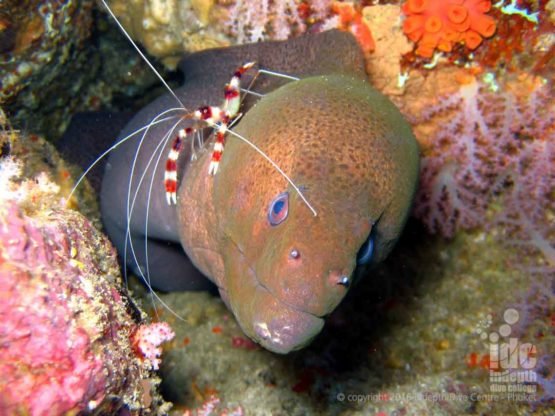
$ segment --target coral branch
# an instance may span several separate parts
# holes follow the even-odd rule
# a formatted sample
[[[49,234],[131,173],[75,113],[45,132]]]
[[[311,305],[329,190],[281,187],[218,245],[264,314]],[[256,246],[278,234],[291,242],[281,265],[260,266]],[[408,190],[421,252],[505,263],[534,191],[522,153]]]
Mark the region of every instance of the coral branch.
[[[502,237],[505,243],[519,247],[527,252],[541,254],[545,262],[545,271],[555,270],[555,105],[549,94],[548,85],[541,82],[519,85],[515,89],[505,88],[503,92],[494,93],[478,81],[462,86],[459,92],[442,100],[423,114],[420,122],[435,120],[439,126],[432,141],[433,145],[422,164],[421,185],[414,212],[427,226],[429,230],[451,238],[457,230],[496,225],[503,229]],[[500,206],[490,211],[494,202]]]
[[[133,344],[136,350],[141,356],[147,364],[147,367],[157,370],[161,361],[160,358],[162,350],[159,346],[164,342],[169,341],[174,338],[175,333],[167,323],[164,322],[160,323],[155,323],[148,325],[141,325],[133,336]]]

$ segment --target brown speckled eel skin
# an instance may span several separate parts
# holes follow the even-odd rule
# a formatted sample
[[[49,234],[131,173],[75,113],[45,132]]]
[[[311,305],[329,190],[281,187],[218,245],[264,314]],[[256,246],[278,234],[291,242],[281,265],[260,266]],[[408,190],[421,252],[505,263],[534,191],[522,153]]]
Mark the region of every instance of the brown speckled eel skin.
[[[212,141],[192,162],[188,152],[181,156],[177,207],[167,206],[162,183],[164,162],[169,144],[164,147],[160,164],[154,173],[152,193],[148,193],[151,174],[138,186],[142,173],[149,170],[149,161],[164,135],[175,121],[162,123],[151,128],[139,150],[133,179],[129,174],[137,150],[138,140],[128,142],[118,148],[110,158],[103,183],[102,206],[106,228],[122,254],[125,244],[128,187],[131,179],[132,195],[138,191],[129,227],[136,260],[127,246],[127,257],[134,270],[146,271],[144,239],[148,235],[148,269],[153,286],[163,290],[202,289],[206,284],[198,270],[216,284],[222,297],[247,335],[271,351],[285,353],[306,346],[323,327],[325,317],[338,305],[352,285],[354,275],[385,258],[398,238],[410,209],[418,178],[418,147],[408,124],[390,101],[372,87],[364,72],[363,60],[356,43],[349,34],[334,31],[283,42],[273,42],[202,52],[184,60],[181,66],[186,78],[185,85],[176,92],[190,111],[204,104],[220,105],[224,87],[236,67],[253,60],[261,67],[297,76],[301,80],[293,81],[261,74],[252,88],[265,94],[263,98],[247,100],[242,108],[243,116],[233,130],[256,144],[290,176],[316,211],[316,216],[279,172],[247,144],[229,134],[219,171],[215,177],[207,175]],[[168,94],[142,110],[121,133],[120,138],[145,125],[157,114],[177,104]]]

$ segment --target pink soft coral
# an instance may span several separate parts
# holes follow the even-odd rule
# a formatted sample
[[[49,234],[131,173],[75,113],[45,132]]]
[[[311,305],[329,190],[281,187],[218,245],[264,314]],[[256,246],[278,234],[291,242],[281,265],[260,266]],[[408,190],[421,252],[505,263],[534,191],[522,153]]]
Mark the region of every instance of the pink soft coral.
[[[133,344],[148,368],[158,370],[160,362],[161,362],[160,357],[162,353],[160,346],[163,342],[170,341],[176,335],[167,322],[161,322],[148,325],[141,325],[135,333],[133,337]]]
[[[445,122],[437,122],[440,126],[432,142],[432,147],[422,161],[421,187],[416,200],[415,215],[423,221],[431,232],[438,232],[450,238],[457,230],[489,225],[501,225],[504,232],[503,241],[541,253],[546,261],[546,267],[552,270],[555,266],[555,223],[553,219],[555,212],[555,105],[549,94],[547,85],[541,83],[533,86],[531,91],[521,96],[509,90],[497,94],[478,82],[473,82],[462,87],[459,92],[441,101],[424,114],[423,121],[442,116]],[[494,201],[500,203],[498,209],[487,211]]]
[[[458,93],[441,100],[437,105],[430,108],[422,117],[426,120],[449,113],[449,119],[442,124],[433,140],[433,147],[429,155],[422,160],[421,185],[415,209],[415,215],[424,221],[431,232],[438,232],[447,237],[452,237],[457,229],[469,229],[484,223],[486,209],[491,199],[492,192],[505,163],[504,148],[513,140],[510,128],[499,120],[510,120],[512,110],[511,103],[506,101],[501,97],[489,92],[476,81],[462,87]]]

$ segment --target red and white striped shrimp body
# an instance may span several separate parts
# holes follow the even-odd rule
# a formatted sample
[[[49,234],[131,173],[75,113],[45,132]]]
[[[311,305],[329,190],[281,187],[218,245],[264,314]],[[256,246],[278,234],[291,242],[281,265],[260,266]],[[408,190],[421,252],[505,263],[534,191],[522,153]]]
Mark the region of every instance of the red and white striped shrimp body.
[[[222,107],[210,106],[205,106],[201,107],[192,113],[184,116],[184,118],[191,118],[196,121],[215,128],[215,139],[213,148],[212,157],[208,170],[208,175],[216,175],[224,150],[226,134],[230,124],[238,115],[241,103],[241,96],[240,92],[242,75],[248,70],[254,66],[255,62],[250,62],[243,65],[236,70],[229,83],[225,85],[224,92],[224,101]],[[168,155],[164,177],[164,182],[166,193],[166,198],[168,205],[177,204],[177,161],[185,139],[197,131],[198,127],[194,128],[189,127],[184,129],[180,129],[173,143]]]

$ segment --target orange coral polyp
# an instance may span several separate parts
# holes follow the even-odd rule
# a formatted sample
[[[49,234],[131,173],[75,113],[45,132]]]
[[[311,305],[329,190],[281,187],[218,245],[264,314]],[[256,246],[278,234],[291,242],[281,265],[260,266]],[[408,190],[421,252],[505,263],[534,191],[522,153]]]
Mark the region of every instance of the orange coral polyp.
[[[470,24],[470,19],[467,18],[467,19],[460,23],[456,23],[450,22],[449,26],[455,30],[462,34],[463,33],[470,29],[471,23]]]
[[[403,31],[409,38],[415,42],[419,40],[423,33],[423,28],[425,20],[422,16],[409,16],[403,23]]]
[[[445,30],[444,31],[444,35],[443,39],[450,42],[450,43],[454,43],[460,40],[461,37],[460,33],[455,30],[449,28]]]
[[[418,49],[415,51],[421,56],[432,56],[435,49],[435,46],[428,46],[423,44],[419,44]]]
[[[496,27],[495,21],[490,16],[482,15],[478,15],[473,20],[470,25],[471,29],[477,32],[481,35],[486,38],[490,37],[495,33]]]
[[[435,33],[439,32],[442,28],[443,24],[440,18],[436,16],[430,16],[426,21],[424,27],[425,32]]]
[[[437,49],[444,52],[450,52],[452,49],[452,42],[449,41],[444,39],[445,40],[440,40],[440,41],[437,46]]]
[[[491,1],[483,0],[479,0],[476,5],[475,8],[476,11],[480,13],[486,13],[490,11],[491,7]]]
[[[493,18],[484,14],[491,9],[491,1],[485,0],[407,0],[402,6],[402,10],[406,18],[403,24],[403,30],[409,39],[417,43],[416,54],[425,57],[431,57],[436,49],[446,52],[451,51],[455,42],[463,42],[471,50],[479,46],[483,39],[494,35],[497,26]]]
[[[447,15],[450,21],[454,23],[462,23],[468,16],[468,10],[464,7],[460,5],[450,5],[447,11]]]
[[[468,48],[472,50],[476,49],[482,42],[482,38],[478,33],[471,30],[469,30],[469,31],[465,33],[464,38],[465,43]]]
[[[433,51],[437,47],[439,42],[439,38],[430,34],[425,34],[419,44],[421,51]]]
[[[423,13],[429,6],[429,1],[427,0],[408,0],[407,5],[408,3],[408,7],[412,13]]]

